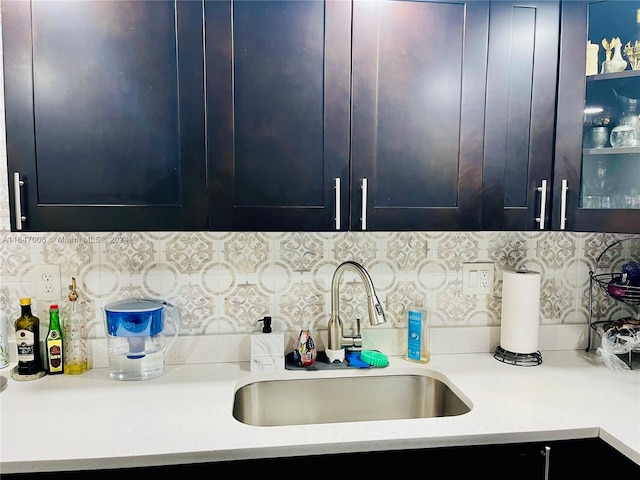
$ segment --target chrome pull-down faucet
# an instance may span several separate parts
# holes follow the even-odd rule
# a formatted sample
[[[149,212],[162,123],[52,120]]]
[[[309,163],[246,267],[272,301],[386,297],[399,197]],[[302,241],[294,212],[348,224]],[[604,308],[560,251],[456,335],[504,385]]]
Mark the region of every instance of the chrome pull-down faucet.
[[[362,348],[362,338],[360,334],[359,319],[357,333],[352,336],[345,336],[343,332],[343,324],[339,316],[339,300],[340,294],[339,289],[340,281],[345,271],[349,270],[353,270],[361,279],[367,295],[367,299],[369,320],[372,326],[379,325],[386,322],[385,315],[381,303],[377,297],[373,283],[370,276],[364,267],[357,262],[347,261],[339,265],[336,269],[333,275],[331,287],[331,316],[328,325],[328,344],[325,352],[330,362],[337,360],[343,362],[345,354],[345,348]]]

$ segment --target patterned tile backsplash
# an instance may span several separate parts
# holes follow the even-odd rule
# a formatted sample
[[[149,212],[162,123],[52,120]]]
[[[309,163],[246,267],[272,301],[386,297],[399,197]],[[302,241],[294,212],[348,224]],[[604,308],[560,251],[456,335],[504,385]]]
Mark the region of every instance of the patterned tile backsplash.
[[[368,269],[387,314],[388,323],[374,328],[400,331],[404,327],[403,308],[411,303],[428,309],[434,331],[466,332],[470,329],[449,330],[459,327],[500,327],[502,271],[523,266],[542,273],[540,325],[587,325],[589,274],[599,253],[623,235],[586,233],[496,232],[226,233],[212,232],[10,233],[2,75],[0,71],[0,242],[0,308],[12,319],[18,317],[20,296],[32,296],[37,314],[44,320],[49,302],[38,301],[35,288],[35,264],[59,264],[64,288],[76,277],[80,296],[79,305],[90,320],[90,337],[104,338],[102,307],[113,300],[131,297],[157,297],[179,306],[182,316],[181,337],[246,333],[257,330],[256,321],[266,315],[274,317],[274,328],[295,335],[303,327],[324,331],[330,315],[330,286],[333,273],[340,262],[354,259]],[[462,264],[466,262],[491,262],[495,265],[494,286],[491,295],[471,296],[462,294]],[[366,319],[363,297],[366,293],[355,277],[347,276],[341,290],[340,309],[346,332],[354,328],[357,318]],[[363,332],[371,326],[362,321]],[[64,307],[66,296],[59,300]]]
[[[23,233],[14,233],[0,230],[0,308],[6,311],[10,319],[18,316],[20,296],[31,296],[42,321],[49,303],[36,300],[34,265],[55,264],[60,266],[63,288],[76,278],[80,296],[80,307],[90,319],[90,337],[104,337],[102,306],[115,300],[132,297],[162,298],[178,306],[182,316],[181,336],[246,333],[257,330],[257,320],[267,315],[272,316],[275,329],[295,334],[304,327],[317,331],[325,330],[330,314],[330,286],[334,269],[344,260],[355,260],[367,268],[385,309],[388,323],[373,328],[364,320],[360,328],[401,329],[405,327],[403,311],[407,304],[416,304],[429,310],[433,328],[500,326],[502,272],[522,267],[541,272],[540,325],[586,324],[588,320],[589,271],[594,268],[595,259],[606,247],[624,235],[586,233],[490,232],[230,233],[206,232]],[[357,318],[366,319],[364,291],[356,276],[346,274],[341,288],[340,311],[347,332],[355,328]],[[495,267],[495,281],[491,295],[463,295],[462,266],[464,262],[492,262]]]

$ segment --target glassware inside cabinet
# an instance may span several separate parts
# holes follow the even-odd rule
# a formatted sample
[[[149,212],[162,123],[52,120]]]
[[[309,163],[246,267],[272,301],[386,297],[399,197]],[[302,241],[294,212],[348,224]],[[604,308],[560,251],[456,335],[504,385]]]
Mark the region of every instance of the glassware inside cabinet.
[[[583,132],[583,150],[581,192],[581,209],[640,209],[640,1],[605,1],[589,4],[588,38],[586,44],[586,91]]]

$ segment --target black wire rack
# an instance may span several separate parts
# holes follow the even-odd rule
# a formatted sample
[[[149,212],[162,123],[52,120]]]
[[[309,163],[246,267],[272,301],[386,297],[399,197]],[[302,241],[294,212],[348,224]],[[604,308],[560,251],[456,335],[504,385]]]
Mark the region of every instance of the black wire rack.
[[[531,353],[517,353],[508,351],[499,346],[497,346],[494,354],[494,358],[508,364],[520,366],[536,366],[542,364],[542,354],[538,351]]]
[[[632,284],[627,274],[613,273],[605,273],[601,274],[593,274],[592,279],[599,288],[608,295],[617,300],[630,305],[640,305],[640,284]]]
[[[589,326],[587,352],[592,348],[592,335],[594,331],[599,337],[603,337],[606,328],[616,321],[610,318],[603,319],[599,318],[602,312],[597,312],[596,299],[596,293],[605,294],[600,299],[610,297],[617,301],[622,303],[625,308],[616,310],[621,311],[630,318],[636,320],[640,319],[640,285],[636,278],[632,278],[624,271],[624,266],[633,263],[640,264],[640,237],[630,237],[614,242],[601,252],[597,258],[594,270],[590,271],[589,310]],[[630,368],[632,363],[632,355],[640,351],[636,348],[623,355],[627,357],[625,361]]]

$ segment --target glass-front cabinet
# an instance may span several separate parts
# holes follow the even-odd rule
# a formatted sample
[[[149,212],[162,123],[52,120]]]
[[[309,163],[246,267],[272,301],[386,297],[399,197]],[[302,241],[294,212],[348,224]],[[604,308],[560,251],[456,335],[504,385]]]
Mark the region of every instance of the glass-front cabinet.
[[[558,99],[558,115],[554,189],[554,227],[558,229],[638,233],[640,229],[640,1],[563,2],[563,28]]]
[[[584,115],[583,158],[580,208],[610,209],[615,208],[640,208],[640,6],[640,2],[617,1],[590,4],[588,14],[588,33],[586,63],[586,97]]]

